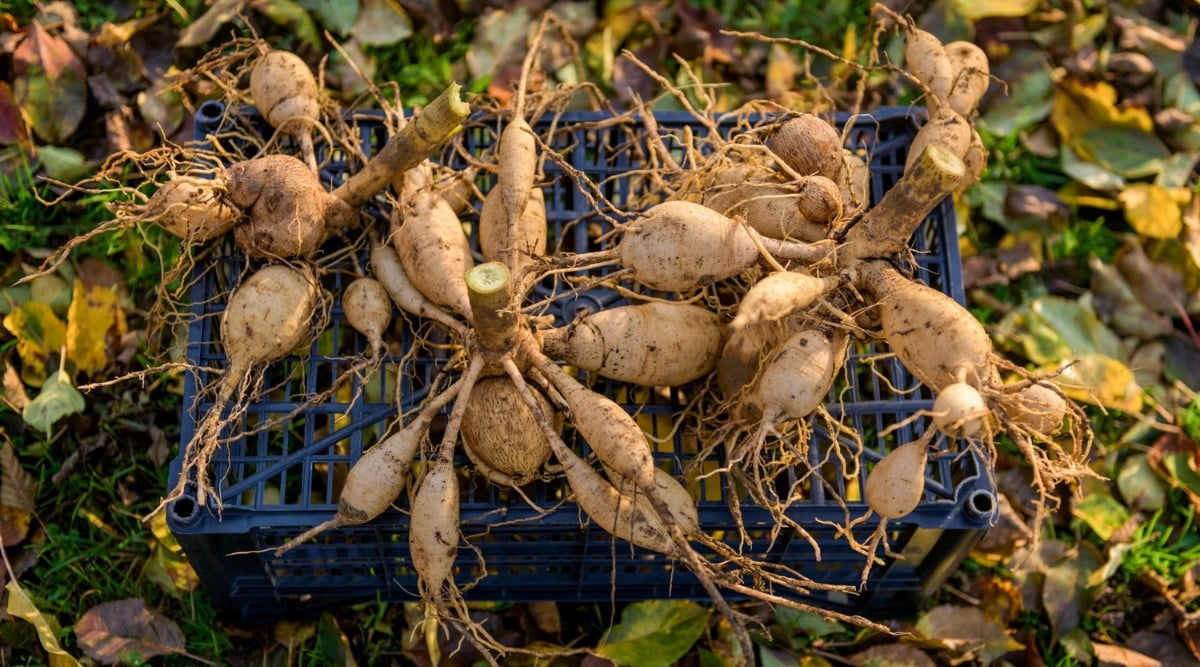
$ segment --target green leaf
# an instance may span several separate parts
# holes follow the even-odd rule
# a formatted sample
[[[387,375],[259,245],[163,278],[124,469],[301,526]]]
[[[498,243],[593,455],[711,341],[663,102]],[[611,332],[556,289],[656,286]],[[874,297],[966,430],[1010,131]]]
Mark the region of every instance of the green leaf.
[[[598,653],[628,667],[667,667],[683,656],[701,636],[706,626],[711,610],[695,602],[684,600],[653,600],[630,604],[623,612],[621,622],[608,631],[597,647]]]
[[[353,667],[357,664],[350,647],[348,638],[339,626],[335,617],[329,613],[324,613],[318,619],[316,635],[316,645],[323,664],[339,667]]]
[[[1051,565],[1046,572],[1042,592],[1042,602],[1051,623],[1051,644],[1064,634],[1077,627],[1081,619],[1081,602],[1078,592],[1081,580],[1086,581],[1073,554]]]
[[[1019,78],[1009,83],[1008,95],[989,105],[977,121],[977,126],[980,131],[999,137],[1010,136],[1020,131],[1031,127],[1048,117],[1053,107],[1053,84],[1048,67],[1035,66]],[[1011,57],[1016,58],[1025,57],[1015,52]]]
[[[298,0],[297,4],[316,15],[322,25],[330,31],[342,36],[347,35],[359,14],[359,3],[355,1],[330,2],[329,0]]]
[[[1129,518],[1128,512],[1122,504],[1107,493],[1099,492],[1087,493],[1072,506],[1072,512],[1075,517],[1083,522],[1096,533],[1101,540],[1108,541],[1113,535]]]
[[[1148,455],[1140,453],[1129,456],[1117,476],[1117,487],[1128,505],[1138,510],[1153,511],[1162,508],[1166,503],[1168,487],[1166,483],[1154,470],[1150,463]]]
[[[292,31],[296,38],[306,45],[316,50],[322,50],[322,43],[320,35],[315,23],[304,8],[290,0],[252,0],[250,4],[256,10],[278,25]]]
[[[413,34],[412,21],[403,7],[393,0],[363,0],[362,7],[351,32],[360,44],[371,46],[385,46],[405,40]]]
[[[1021,348],[1028,359],[1037,364],[1054,364],[1087,353],[1098,353],[1124,362],[1125,352],[1120,340],[1096,315],[1089,292],[1078,299],[1049,296],[1032,299],[1012,311],[997,325],[995,334],[998,339]]]
[[[1060,166],[1065,174],[1092,189],[1101,191],[1118,190],[1125,187],[1125,179],[1113,172],[1092,161],[1083,158],[1070,145],[1063,145],[1060,154]]]
[[[1085,131],[1074,144],[1082,157],[1089,158],[1108,170],[1130,179],[1144,178],[1158,173],[1163,167],[1164,161],[1170,157],[1170,150],[1154,133],[1129,126],[1101,126]]]
[[[169,136],[175,133],[181,126],[186,118],[186,111],[184,107],[182,94],[177,90],[172,88],[164,78],[158,78],[152,83],[150,88],[139,93],[137,97],[138,110],[142,118],[156,133]]]
[[[61,418],[81,412],[86,408],[86,402],[83,396],[73,385],[70,377],[61,367],[59,371],[45,381],[39,394],[23,410],[22,417],[26,423],[49,435],[54,424]]]
[[[49,33],[35,20],[25,36],[12,54],[13,95],[37,135],[48,143],[61,144],[75,132],[84,116],[87,99],[87,73],[83,64],[64,40]]]
[[[47,176],[53,179],[67,183],[76,183],[95,171],[95,165],[88,162],[85,156],[78,151],[70,148],[55,146],[42,146],[37,149],[38,159]]]

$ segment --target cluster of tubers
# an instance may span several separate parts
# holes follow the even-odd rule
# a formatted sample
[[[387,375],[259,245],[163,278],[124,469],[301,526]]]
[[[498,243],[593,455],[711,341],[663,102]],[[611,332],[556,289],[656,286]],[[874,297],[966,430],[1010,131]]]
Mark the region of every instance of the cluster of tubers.
[[[804,113],[768,120],[770,132],[710,138],[712,151],[694,151],[688,169],[669,170],[655,202],[615,225],[602,248],[578,255],[551,249],[539,145],[550,142],[531,125],[525,85],[545,23],[533,41],[512,110],[489,120],[504,123],[492,154],[481,159],[476,208],[475,247],[463,229],[461,183],[427,158],[460,132],[471,111],[455,86],[404,122],[383,148],[342,184],[323,183],[312,136],[325,122],[317,86],[304,62],[286,52],[258,52],[248,80],[261,116],[289,140],[267,143],[273,150],[198,174],[185,170],[163,183],[136,213],[199,247],[228,234],[254,267],[228,295],[220,329],[227,363],[210,409],[185,447],[183,472],[168,502],[195,484],[200,505],[213,493],[208,470],[236,406],[258,398],[257,374],[312,340],[328,317],[330,300],[320,286],[318,256],[331,237],[361,230],[367,261],[339,297],[347,322],[362,334],[373,362],[384,356],[395,309],[435,328],[454,350],[455,378],[438,385],[415,414],[400,416],[392,432],[365,450],[344,481],[336,514],[277,549],[277,556],[330,529],[372,521],[410,489],[408,544],[430,617],[464,624],[487,655],[500,650],[466,620],[453,574],[460,545],[458,437],[473,470],[494,484],[516,488],[555,473],[564,476],[582,513],[614,536],[678,560],[696,575],[734,625],[746,656],[752,655],[749,636],[720,593],[724,589],[773,603],[809,608],[779,591],[805,592],[821,584],[760,569],[705,534],[688,488],[658,466],[639,422],[613,399],[584,385],[579,373],[646,387],[702,387],[711,400],[697,401],[699,438],[724,459],[723,471],[786,522],[786,503],[772,492],[780,433],[798,423],[803,444],[813,415],[836,423],[826,406],[853,347],[882,341],[935,397],[925,434],[873,463],[862,490],[879,527],[864,544],[845,534],[873,563],[887,522],[907,515],[925,498],[926,461],[937,454],[933,435],[994,457],[993,438],[1006,433],[1031,462],[1039,498],[1050,503],[1057,485],[1085,474],[1089,434],[1081,412],[1054,385],[1001,363],[984,328],[955,300],[905,275],[910,239],[935,206],[978,179],[987,156],[970,120],[989,82],[986,56],[970,42],[943,43],[902,20],[907,72],[925,90],[929,119],[915,136],[902,178],[872,206],[866,159],[845,147],[840,131],[819,115]],[[548,281],[571,286],[607,284],[631,300],[554,325],[530,307],[534,286]],[[596,464],[563,442],[568,424],[588,445]],[[382,226],[363,207],[387,200],[391,210]],[[856,476],[862,448],[836,454],[855,461],[845,472]],[[418,462],[441,415],[440,440]],[[697,544],[725,557],[701,557]]]

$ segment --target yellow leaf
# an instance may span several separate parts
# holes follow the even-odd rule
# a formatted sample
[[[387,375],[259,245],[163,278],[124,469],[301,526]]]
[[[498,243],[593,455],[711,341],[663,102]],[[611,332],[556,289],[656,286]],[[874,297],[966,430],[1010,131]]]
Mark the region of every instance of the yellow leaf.
[[[49,663],[51,667],[80,667],[80,663],[68,653],[62,649],[57,640],[56,633],[47,618],[43,616],[16,581],[9,581],[5,587],[9,594],[7,612],[12,615],[24,619],[35,627],[43,647],[49,655]]]
[[[79,279],[74,282],[74,293],[67,317],[66,340],[68,357],[73,361],[80,372],[91,375],[105,368],[109,364],[108,338],[109,332],[114,329],[117,336],[124,333],[124,317],[117,294],[110,288],[98,285],[87,288]]]
[[[3,319],[4,327],[18,339],[17,349],[22,363],[21,379],[30,387],[41,387],[47,376],[47,359],[58,355],[59,351],[65,342],[66,326],[54,313],[49,305],[33,301],[28,301],[21,304]]]
[[[1075,358],[1069,367],[1060,374],[1055,379],[1066,395],[1072,399],[1130,413],[1137,413],[1141,411],[1143,400],[1143,390],[1137,383],[1133,373],[1124,363],[1098,353],[1086,353]]]
[[[1182,212],[1173,195],[1168,189],[1152,183],[1136,183],[1128,186],[1117,196],[1123,207],[1127,222],[1141,236],[1156,239],[1172,239],[1177,237],[1183,229]]]
[[[952,0],[951,4],[955,14],[972,21],[992,17],[1023,17],[1034,11],[1038,6],[1038,0]]]
[[[1126,127],[1152,133],[1154,127],[1152,118],[1146,109],[1138,107],[1121,109],[1116,106],[1117,93],[1111,85],[1103,82],[1085,83],[1068,78],[1059,82],[1055,90],[1053,105],[1050,118],[1063,143],[1072,144],[1089,131],[1099,127]]]

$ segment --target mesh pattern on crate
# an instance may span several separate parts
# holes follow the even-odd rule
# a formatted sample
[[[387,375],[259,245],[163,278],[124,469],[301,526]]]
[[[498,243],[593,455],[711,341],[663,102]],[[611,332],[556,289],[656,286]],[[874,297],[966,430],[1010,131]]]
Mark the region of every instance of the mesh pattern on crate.
[[[331,322],[306,355],[277,362],[266,373],[269,398],[249,405],[241,422],[228,432],[229,446],[215,458],[214,477],[223,506],[219,514],[186,499],[171,508],[170,524],[221,605],[244,616],[285,613],[379,596],[389,600],[413,599],[417,588],[407,549],[407,515],[394,509],[368,525],[333,530],[277,559],[268,554],[229,556],[234,551],[268,551],[336,511],[337,484],[364,449],[380,439],[397,414],[392,396],[406,412],[419,404],[449,360],[434,353],[392,355],[374,377],[353,379],[344,390],[297,413],[297,408],[353,363],[366,342],[346,324],[335,301]],[[583,525],[562,480],[533,484],[524,489],[537,508],[472,474],[461,479],[463,532],[483,557],[463,548],[458,561],[460,585],[475,582],[467,596],[477,599],[613,599],[634,599],[657,597],[706,597],[695,578],[668,558],[617,542],[595,525]],[[969,453],[930,459],[924,499],[912,515],[889,524],[891,545],[907,557],[875,569],[867,590],[861,596],[815,592],[816,602],[858,611],[914,596],[956,563],[989,523],[995,492],[977,455]],[[741,512],[751,543],[742,544],[725,499],[729,490],[719,478],[699,479],[688,479],[705,530],[760,561],[788,566],[820,583],[857,585],[864,561],[826,522],[846,522],[847,512],[821,485],[783,475],[779,492],[798,487],[804,495],[788,512],[821,548],[819,562],[810,541],[791,528],[771,533],[776,524],[767,511],[743,500]],[[926,420],[918,417],[886,438],[877,435],[931,405],[932,397],[896,360],[878,358],[886,349],[855,343],[845,371],[825,407],[862,434],[861,461],[871,462],[923,432]],[[635,131],[605,123],[555,134],[550,145],[618,209],[637,199],[639,183],[632,174],[645,147]],[[187,361],[202,370],[224,365],[218,332],[225,296],[245,269],[244,260],[230,250],[197,267]],[[653,390],[597,379],[595,388],[625,405],[657,444],[654,458],[675,474],[696,453],[696,439],[682,430],[671,435],[671,415],[688,401],[683,389]],[[608,228],[594,202],[553,161],[546,161],[544,180],[551,246],[577,253],[597,249],[596,236]],[[908,109],[884,109],[857,121],[848,134],[848,146],[864,150],[869,159],[873,202],[898,180],[916,125]],[[947,202],[934,211],[913,239],[920,278],[962,302],[963,298],[952,207]],[[867,511],[859,492],[868,466],[849,484],[836,458],[822,463],[831,436],[817,420],[808,447],[809,466],[825,475],[854,518]],[[550,301],[545,310],[564,323],[580,309],[599,309],[624,302],[614,290],[599,289]],[[184,444],[211,403],[198,389],[212,381],[213,373],[201,370],[185,379]],[[481,156],[494,143],[494,127],[474,124],[464,137],[469,152]],[[363,146],[381,148],[387,137],[377,117],[358,117]],[[691,123],[689,116],[666,114],[655,117],[668,145]],[[230,116],[210,105],[199,112],[197,134],[219,130]],[[400,351],[411,350],[414,328],[424,324],[396,314]],[[541,302],[565,288],[551,279],[537,286],[531,300]],[[335,296],[350,279],[345,272],[332,272],[324,285]],[[343,162],[326,169],[322,176],[332,185],[340,181],[349,167]],[[568,114],[559,125],[606,119],[592,114]],[[856,533],[863,539],[876,525],[869,520]],[[720,467],[715,459],[699,465],[700,473]],[[568,429],[565,441],[586,452]]]

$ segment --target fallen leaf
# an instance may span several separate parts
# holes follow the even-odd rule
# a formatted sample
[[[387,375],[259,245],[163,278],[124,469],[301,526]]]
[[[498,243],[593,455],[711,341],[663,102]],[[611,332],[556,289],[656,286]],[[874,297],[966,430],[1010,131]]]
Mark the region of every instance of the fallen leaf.
[[[33,301],[27,301],[22,303],[4,318],[3,323],[4,327],[17,338],[17,351],[22,363],[21,372],[22,380],[31,387],[40,387],[46,381],[47,371],[47,361],[65,345],[66,331],[66,324],[56,316],[49,305]]]
[[[937,663],[924,652],[917,648],[900,643],[890,643],[874,646],[849,656],[849,662],[859,667],[936,667]]]
[[[314,13],[325,28],[339,35],[346,36],[354,25],[360,11],[358,2],[330,2],[326,0],[297,0],[300,6]]]
[[[1034,11],[1040,4],[1038,0],[951,0],[952,11],[966,19],[973,21],[985,18],[1004,17],[1023,17]]]
[[[188,561],[178,553],[173,552],[162,544],[153,544],[150,555],[144,563],[141,572],[141,576],[158,586],[162,591],[179,598],[185,593],[190,593],[196,591],[201,583],[197,574]]]
[[[1183,229],[1182,211],[1168,189],[1151,183],[1133,183],[1119,193],[1118,198],[1123,207],[1127,221],[1133,229],[1143,236],[1155,239],[1168,239],[1177,237]]]
[[[1049,296],[1034,298],[1013,309],[995,328],[995,336],[1010,345],[1019,347],[1029,360],[1037,364],[1054,364],[1085,353],[1096,353],[1124,361],[1125,353],[1120,340],[1096,315],[1091,295],[1086,293],[1077,299]]]
[[[80,667],[80,663],[58,644],[56,627],[51,624],[50,620],[43,616],[16,581],[9,581],[5,586],[8,596],[7,613],[11,615],[22,619],[34,626],[43,647],[48,654],[50,667]]]
[[[769,52],[765,72],[766,96],[771,99],[780,99],[786,93],[795,89],[797,76],[803,74],[803,69],[793,50],[781,44],[773,44]]]
[[[354,38],[340,45],[342,50],[330,54],[329,63],[326,74],[327,83],[338,91],[339,96],[343,99],[349,100],[369,90],[369,80],[374,80],[377,68],[375,60],[365,52]],[[350,61],[354,64],[352,68]]]
[[[113,336],[119,337],[125,332],[125,317],[116,292],[108,287],[97,285],[85,286],[81,279],[74,282],[74,293],[68,313],[66,331],[67,355],[75,364],[78,371],[90,376],[104,369],[110,363],[108,339]]]
[[[1200,457],[1200,449],[1191,439],[1181,435],[1168,433],[1157,438],[1148,453],[1150,462],[1174,488],[1179,488],[1187,494],[1194,505],[1200,508],[1200,473],[1198,461]]]
[[[276,642],[292,651],[296,650],[314,636],[316,631],[316,623],[297,621],[286,620],[276,623],[273,629],[273,637]]]
[[[386,46],[405,40],[413,34],[412,20],[402,6],[394,0],[363,0],[356,20],[350,32],[362,45],[375,46]]]
[[[1080,156],[1073,146],[1063,144],[1060,151],[1060,166],[1064,173],[1080,183],[1094,190],[1101,191],[1111,191],[1123,189],[1126,183],[1124,178],[1094,162],[1088,160]]]
[[[49,305],[55,314],[59,316],[65,316],[72,298],[72,287],[68,281],[56,273],[51,273],[40,276],[29,282],[30,298],[35,301]]]
[[[1126,126],[1098,126],[1084,132],[1072,144],[1082,157],[1099,164],[1106,169],[1128,179],[1145,178],[1159,173],[1171,151],[1152,131]]]
[[[486,12],[479,20],[479,24],[466,58],[471,77],[476,80],[491,77],[502,64],[522,61],[531,21],[529,12],[521,5],[510,11],[496,9]]]
[[[29,130],[21,114],[19,106],[14,98],[12,90],[7,81],[0,81],[0,145],[18,145],[28,150],[30,146]]]
[[[1103,262],[1098,257],[1090,256],[1087,263],[1091,271],[1090,287],[1094,296],[1095,309],[1098,316],[1111,325],[1115,332],[1124,336],[1135,336],[1141,340],[1149,340],[1170,334],[1174,329],[1173,323],[1166,317],[1149,309],[1138,296],[1129,282],[1114,265]]]
[[[980,131],[996,136],[1014,136],[1034,126],[1046,126],[1042,122],[1050,115],[1054,104],[1054,85],[1046,59],[1041,51],[1034,49],[1023,49],[1007,58],[1008,64],[1019,69],[1008,78],[1007,95],[999,98],[980,111],[982,115],[977,119],[977,126]]]
[[[940,605],[923,614],[916,624],[916,629],[928,640],[937,642],[966,659],[976,658],[984,664],[989,664],[1003,654],[1025,647],[1009,635],[1004,627],[994,620],[986,618],[979,608],[956,605]]]
[[[35,502],[37,491],[37,481],[21,467],[11,444],[6,438],[0,448],[0,546],[13,546],[24,540],[27,534],[35,507]]]
[[[13,83],[13,95],[37,135],[50,144],[61,144],[75,132],[83,118],[87,104],[87,74],[83,64],[64,40],[49,33],[35,20],[30,26],[29,31],[12,55]]]
[[[28,424],[48,435],[57,421],[64,417],[81,412],[86,408],[86,401],[73,384],[70,377],[61,367],[56,373],[45,381],[38,395],[26,405],[22,413],[23,420]]]
[[[93,163],[89,162],[83,154],[72,148],[53,146],[43,146],[38,148],[37,155],[42,168],[48,178],[70,184],[76,183],[94,172],[96,167]]]
[[[318,620],[316,634],[316,647],[322,664],[338,667],[356,667],[357,663],[350,647],[349,639],[338,624],[335,616],[328,612],[321,615]]]
[[[186,48],[199,46],[208,42],[214,37],[224,24],[232,20],[245,5],[248,0],[216,0],[208,10],[193,22],[183,29],[176,43],[177,48]]]
[[[143,600],[135,598],[102,603],[87,611],[75,625],[74,630],[77,642],[86,655],[104,664],[114,664],[121,662],[143,661],[156,656],[185,653],[185,643],[182,633],[176,624],[169,619],[147,608]]]
[[[1196,667],[1200,660],[1191,653],[1185,644],[1185,640],[1181,641],[1185,635],[1183,625],[1189,621],[1180,618],[1178,630],[1179,640],[1168,631],[1150,630],[1142,630],[1135,633],[1128,640],[1126,647],[1159,661],[1164,665],[1190,665]]]
[[[623,612],[621,622],[608,630],[596,648],[597,653],[610,658],[623,665],[634,667],[665,667],[672,664],[686,653],[703,633],[712,609],[688,600],[651,600],[629,604]]]
[[[1129,519],[1129,513],[1123,505],[1109,494],[1101,491],[1087,494],[1072,505],[1072,515],[1086,524],[1102,540],[1107,541],[1111,539],[1116,531]]]
[[[1179,635],[1183,644],[1187,647],[1191,654],[1196,660],[1200,660],[1200,620],[1184,618],[1179,620],[1178,627]]]
[[[316,25],[312,18],[304,8],[291,0],[250,0],[250,6],[265,17],[280,26],[287,29],[306,46],[317,51],[321,50],[323,46],[321,37]]]
[[[1117,103],[1118,94],[1112,86],[1104,82],[1084,82],[1068,77],[1059,82],[1055,88],[1054,105],[1050,118],[1064,145],[1074,145],[1078,139],[1091,130],[1101,127],[1121,127],[1148,132],[1153,131],[1153,120],[1146,109],[1137,107],[1120,108]]]
[[[1044,232],[1047,225],[1058,230],[1064,227],[1070,212],[1067,206],[1054,191],[1040,185],[1021,185],[1015,184],[1008,187],[1004,201],[1005,215],[1008,224],[1004,225],[1008,230],[1019,229],[1035,229]]]
[[[1167,484],[1154,470],[1150,463],[1148,455],[1143,453],[1135,453],[1127,458],[1121,468],[1116,479],[1118,489],[1127,504],[1135,509],[1152,512],[1163,507],[1167,499]]]
[[[1093,643],[1092,647],[1096,658],[1096,667],[1163,667],[1161,662],[1136,651],[1123,647],[1109,644]]]
[[[1086,353],[1074,357],[1071,362],[1054,380],[1069,398],[1133,414],[1141,411],[1144,394],[1143,390],[1137,383],[1133,373],[1125,363],[1098,353]],[[1055,372],[1057,367],[1044,369]]]
[[[19,412],[28,404],[29,398],[15,365],[10,362],[10,358],[6,357],[5,359],[0,359],[0,367],[3,367],[3,379],[0,394],[0,398],[13,412]]]
[[[528,613],[540,631],[552,636],[559,636],[562,631],[562,623],[557,601],[535,601],[527,604]]]
[[[164,78],[156,78],[149,88],[138,93],[137,98],[138,110],[143,120],[161,136],[172,136],[183,123],[186,117],[186,110],[183,105],[182,96],[178,90],[172,89]]]
[[[1091,551],[1077,547],[1064,558],[1052,564],[1046,572],[1042,590],[1042,604],[1050,621],[1052,630],[1050,641],[1055,642],[1064,635],[1077,627],[1090,608],[1092,596],[1087,593],[1091,575],[1099,566],[1095,558],[1090,557]]]

